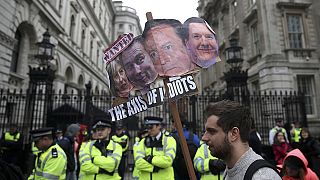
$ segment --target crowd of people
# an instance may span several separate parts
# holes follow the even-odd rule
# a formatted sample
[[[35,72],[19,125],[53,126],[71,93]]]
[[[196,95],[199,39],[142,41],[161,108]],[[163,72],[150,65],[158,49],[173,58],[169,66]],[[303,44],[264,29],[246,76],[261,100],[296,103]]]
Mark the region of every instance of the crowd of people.
[[[320,166],[315,160],[320,156],[319,144],[311,135],[307,128],[301,128],[296,121],[289,131],[283,129],[283,119],[276,119],[276,126],[270,130],[271,142],[277,168],[262,157],[256,147],[250,143],[252,137],[256,143],[262,138],[255,130],[249,109],[233,101],[224,100],[219,102],[209,103],[204,112],[206,120],[204,133],[201,139],[189,129],[186,117],[182,114],[179,115],[183,126],[183,131],[196,174],[197,179],[224,179],[228,180],[249,179],[266,179],[315,180],[319,179],[316,173]],[[75,124],[69,125],[63,133],[60,129],[46,128],[35,129],[30,132],[32,143],[30,149],[34,155],[32,171],[23,174],[21,170],[13,165],[19,165],[18,158],[21,153],[23,135],[17,130],[16,124],[10,124],[10,130],[2,135],[1,140],[2,157],[0,161],[1,179],[65,179],[69,180],[82,179],[118,179],[124,179],[126,170],[126,160],[128,156],[130,135],[122,124],[113,125],[110,117],[96,120],[90,127],[85,125]],[[153,179],[176,180],[190,180],[186,166],[185,160],[180,146],[181,142],[173,122],[174,129],[170,132],[164,128],[162,117],[146,116],[143,121],[143,125],[137,134],[133,148],[134,167],[132,175],[129,179],[149,180]]]

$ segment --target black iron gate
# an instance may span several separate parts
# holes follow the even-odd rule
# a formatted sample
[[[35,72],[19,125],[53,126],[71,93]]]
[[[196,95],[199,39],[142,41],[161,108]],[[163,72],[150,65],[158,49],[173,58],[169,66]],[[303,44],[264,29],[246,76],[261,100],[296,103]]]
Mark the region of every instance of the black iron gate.
[[[112,97],[106,94],[93,94],[88,87],[88,91],[68,92],[54,92],[50,95],[50,99],[46,98],[44,93],[38,92],[31,94],[27,92],[19,91],[0,90],[0,133],[4,132],[8,127],[9,123],[16,123],[21,131],[26,135],[32,129],[45,126],[50,126],[63,128],[72,123],[80,123],[90,125],[91,122],[106,115],[107,110],[111,107]],[[268,144],[268,132],[275,124],[274,119],[278,117],[282,117],[287,125],[289,125],[296,120],[301,121],[304,126],[307,126],[307,122],[303,95],[291,92],[277,93],[270,93],[248,94],[245,98],[250,100],[244,104],[249,106],[251,110],[252,116],[255,121],[256,129],[262,134],[263,144]],[[180,112],[185,113],[188,117],[189,124],[191,124],[192,130],[199,135],[203,133],[205,121],[203,116],[203,112],[206,106],[210,102],[214,102],[223,99],[224,96],[204,95],[197,95],[190,97],[185,97],[179,100],[177,104]],[[136,130],[141,124],[143,117],[151,115],[163,117],[165,122],[165,127],[170,130],[171,124],[171,118],[167,101],[163,105],[151,108],[146,111],[139,114],[125,122],[128,126],[130,130]],[[47,99],[52,108],[49,112],[45,112],[43,105]],[[25,115],[33,113],[33,119],[26,119],[31,116]],[[29,103],[30,98],[27,97],[33,97],[34,103]],[[25,143],[28,141],[28,136],[26,136]],[[33,112],[26,112],[31,109],[33,109]],[[27,106],[34,105],[31,108]],[[47,113],[47,117],[43,115]]]

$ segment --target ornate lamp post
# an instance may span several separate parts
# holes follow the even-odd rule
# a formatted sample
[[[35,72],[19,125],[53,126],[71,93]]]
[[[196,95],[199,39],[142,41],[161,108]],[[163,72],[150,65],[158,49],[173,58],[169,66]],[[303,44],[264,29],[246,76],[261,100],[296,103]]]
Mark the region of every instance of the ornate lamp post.
[[[36,43],[36,44],[38,47],[38,54],[35,55],[35,59],[36,57],[39,61],[39,63],[40,67],[45,66],[43,67],[48,67],[49,65],[49,60],[51,60],[53,59],[54,49],[55,45],[50,42],[50,38],[51,36],[48,31],[48,28],[45,33],[43,35],[43,40],[40,42]]]
[[[29,123],[27,127],[31,127],[36,128],[40,127],[45,126],[47,122],[48,116],[52,110],[52,98],[51,100],[52,93],[53,81],[55,77],[55,71],[50,68],[49,61],[53,59],[54,47],[56,46],[50,42],[50,35],[47,28],[45,33],[43,34],[43,38],[41,42],[35,43],[38,47],[38,52],[35,56],[39,63],[39,66],[35,68],[29,66],[29,85],[27,101],[26,107],[27,111],[26,113],[27,123]]]
[[[247,81],[248,77],[247,70],[243,71],[242,68],[243,59],[242,56],[242,50],[243,48],[238,45],[238,40],[234,38],[233,38],[231,39],[230,40],[230,47],[225,49],[226,57],[226,61],[229,66],[229,71],[225,73],[224,74],[225,79],[227,84],[227,92],[226,94],[228,99],[244,103],[247,103],[247,94],[248,96]]]

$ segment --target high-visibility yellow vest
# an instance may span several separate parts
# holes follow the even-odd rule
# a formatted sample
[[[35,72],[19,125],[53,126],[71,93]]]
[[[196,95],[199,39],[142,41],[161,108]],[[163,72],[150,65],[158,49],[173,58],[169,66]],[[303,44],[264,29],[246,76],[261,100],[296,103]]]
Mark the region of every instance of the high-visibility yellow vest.
[[[35,163],[35,168],[32,173],[28,180],[51,180],[55,179],[60,180],[64,180],[66,177],[66,172],[67,160],[66,155],[61,147],[57,144],[55,144],[42,153],[38,153]]]
[[[12,135],[8,132],[6,132],[5,135],[5,141],[12,141],[17,142],[20,138],[20,133],[19,132],[14,135]]]
[[[79,179],[82,180],[106,180],[104,179],[111,180],[120,180],[121,178],[118,173],[118,169],[122,155],[122,149],[120,145],[111,140],[110,141],[108,145],[106,146],[106,150],[110,152],[106,155],[107,156],[101,154],[100,150],[94,146],[95,140],[94,141],[90,141],[83,146],[81,146],[79,154],[80,170],[80,175]],[[113,172],[113,174],[112,175],[100,173],[99,172],[100,167],[101,168],[109,172]]]
[[[218,175],[214,175],[210,172],[209,165],[209,161],[212,159],[217,159],[217,158],[212,156],[209,150],[209,146],[205,144],[202,144],[198,149],[194,158],[194,161],[193,159],[195,169],[201,174],[201,180],[218,180]]]
[[[145,144],[145,140],[151,137],[147,137],[142,139],[137,147],[135,159],[135,167],[140,171],[139,180],[151,180],[149,179],[158,180],[174,180],[174,171],[172,165],[174,159],[176,155],[176,142],[174,138],[169,135],[162,135],[162,140],[161,138],[162,146],[163,147],[147,147]],[[151,164],[143,158],[147,156],[153,156],[151,163]],[[161,169],[157,172],[153,172],[155,166],[159,167]]]
[[[301,128],[295,128],[293,131],[292,137],[291,138],[292,142],[299,142],[301,137],[300,135],[301,131]]]
[[[128,150],[129,142],[129,137],[125,134],[121,135],[123,136],[118,137],[117,135],[113,135],[111,139],[115,142],[119,143],[120,145],[125,144],[125,146],[122,146],[122,151],[124,152]]]

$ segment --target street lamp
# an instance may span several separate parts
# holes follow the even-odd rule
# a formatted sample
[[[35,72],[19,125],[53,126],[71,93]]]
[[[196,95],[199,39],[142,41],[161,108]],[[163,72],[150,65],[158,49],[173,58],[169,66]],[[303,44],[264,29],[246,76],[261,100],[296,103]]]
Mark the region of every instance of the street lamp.
[[[36,44],[38,47],[38,54],[35,55],[35,58],[39,60],[39,64],[41,68],[41,66],[48,67],[49,63],[50,62],[48,61],[53,59],[54,49],[55,45],[50,42],[50,38],[51,36],[48,31],[48,28],[44,34],[43,33],[43,38],[41,42],[37,42]]]
[[[243,61],[242,56],[242,47],[238,46],[238,40],[235,38],[233,38],[229,40],[230,44],[230,47],[225,49],[226,55],[226,61],[230,66],[232,70],[241,70]]]
[[[248,75],[247,70],[243,71],[242,68],[243,59],[242,56],[242,50],[243,48],[238,45],[238,40],[235,38],[231,38],[230,41],[230,47],[226,48],[225,52],[226,54],[226,61],[229,66],[229,71],[224,73],[224,77],[227,85],[227,90],[226,94],[227,98],[232,100],[241,102],[246,103],[248,102],[247,96],[248,94],[247,83]]]

